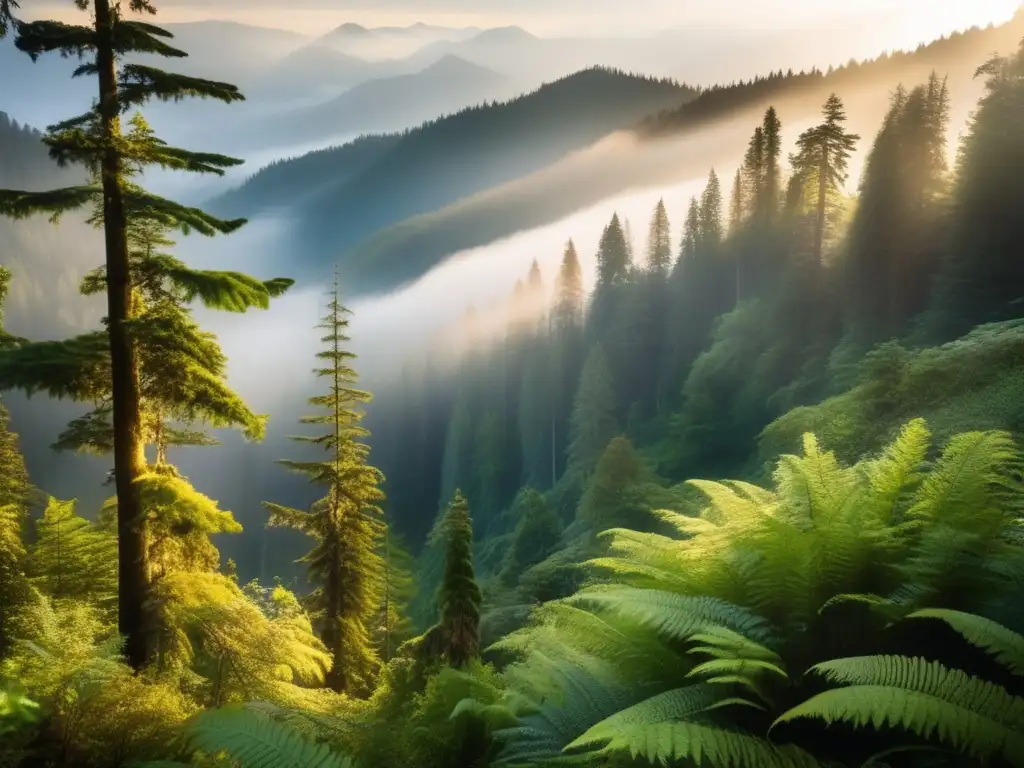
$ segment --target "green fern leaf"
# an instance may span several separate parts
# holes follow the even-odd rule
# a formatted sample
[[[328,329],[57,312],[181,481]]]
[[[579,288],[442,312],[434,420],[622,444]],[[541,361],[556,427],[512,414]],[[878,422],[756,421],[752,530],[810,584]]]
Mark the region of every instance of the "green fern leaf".
[[[787,680],[789,675],[777,665],[767,661],[755,659],[747,659],[719,658],[702,663],[693,668],[689,674],[694,677],[705,675],[711,675],[716,677],[724,675],[736,675],[741,676],[753,674],[760,672],[769,672]]]
[[[986,758],[1000,754],[1013,765],[1024,765],[1024,733],[1016,729],[1024,719],[1024,699],[1013,697],[1000,687],[924,659],[890,656],[845,658],[817,665],[811,669],[833,682],[846,683],[851,686],[821,693],[780,716],[772,726],[802,718],[818,718],[828,723],[847,722],[859,727],[870,724],[877,729],[887,726],[901,727],[925,738],[935,736],[938,740],[972,756]]]
[[[244,768],[354,768],[354,764],[350,759],[334,754],[326,745],[310,742],[294,729],[273,720],[261,713],[248,708],[233,707],[203,712],[193,722],[187,731],[187,737],[194,748],[210,753],[226,752]]]
[[[942,609],[923,609],[909,615],[908,618],[931,618],[943,621],[960,634],[970,643],[989,653],[1010,672],[1016,675],[1024,675],[1024,637],[991,620],[968,613]]]
[[[568,599],[567,602],[589,604],[638,621],[671,638],[684,639],[713,628],[723,626],[745,635],[763,640],[769,636],[768,626],[764,619],[736,605],[711,597],[683,595],[659,590],[610,586],[587,589]]]
[[[777,747],[753,736],[726,730],[710,724],[689,722],[663,722],[650,724],[622,724],[601,752],[608,753],[626,752],[634,758],[641,757],[652,763],[668,764],[671,760],[689,760],[700,766],[708,765],[715,768],[811,768],[820,765],[811,755],[791,746]]]

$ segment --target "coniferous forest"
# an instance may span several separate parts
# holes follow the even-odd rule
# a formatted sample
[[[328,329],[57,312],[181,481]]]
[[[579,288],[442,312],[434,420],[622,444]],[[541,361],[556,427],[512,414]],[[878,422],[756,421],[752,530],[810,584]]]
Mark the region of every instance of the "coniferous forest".
[[[264,311],[296,290],[291,276],[203,268],[189,261],[184,236],[228,238],[246,224],[147,190],[147,168],[220,176],[242,160],[164,141],[142,114],[155,103],[200,98],[232,105],[245,97],[233,84],[172,71],[181,51],[148,0],[76,0],[79,21],[23,20],[17,2],[0,0],[0,43],[33,58],[71,57],[94,93],[93,106],[37,134],[5,121],[19,147],[42,141],[53,167],[43,186],[0,190],[0,215],[43,227],[67,217],[102,234],[102,259],[74,279],[81,294],[103,299],[103,317],[79,334],[53,339],[65,285],[46,288],[43,263],[14,252],[23,242],[1,239],[0,295],[51,318],[35,339],[0,328],[0,390],[78,403],[82,411],[56,435],[17,434],[0,405],[0,766],[415,768],[707,766],[711,768],[1024,766],[1024,46],[971,63],[981,95],[963,127],[952,119],[952,84],[941,70],[893,89],[877,133],[858,135],[839,86],[796,131],[782,107],[768,106],[734,149],[736,174],[709,167],[703,188],[681,211],[659,201],[640,236],[618,213],[602,229],[592,291],[570,231],[558,270],[546,275],[536,261],[501,307],[467,311],[452,334],[405,357],[402,375],[369,393],[360,383],[343,262],[335,271],[309,363],[316,377],[288,453],[277,458],[309,494],[282,492],[240,521],[174,465],[184,451],[217,452],[225,429],[260,442],[269,423],[229,384],[227,356],[204,318]],[[102,506],[52,496],[28,471],[21,445],[50,440],[55,450],[103,457],[110,468]],[[220,554],[228,539],[272,542],[290,527],[305,543],[295,579],[271,576]],[[697,91],[649,77],[642,87],[698,105],[722,99],[730,87]],[[14,151],[0,157],[5,180],[22,172]],[[383,156],[395,139],[362,139]],[[661,112],[643,125],[669,124],[681,113]]]

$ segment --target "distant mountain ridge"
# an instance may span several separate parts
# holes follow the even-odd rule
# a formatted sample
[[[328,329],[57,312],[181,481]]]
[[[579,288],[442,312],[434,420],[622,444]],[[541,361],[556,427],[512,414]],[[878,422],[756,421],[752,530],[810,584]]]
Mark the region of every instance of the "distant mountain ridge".
[[[952,72],[955,85],[961,89],[990,51],[1015,47],[1024,32],[1024,13],[1006,25],[952,35],[907,54],[885,55],[871,62],[847,66],[830,73],[775,74],[736,85],[695,92],[676,85],[677,91],[661,94],[668,106],[637,99],[635,112],[624,109],[614,118],[593,119],[617,101],[615,83],[627,92],[641,83],[659,83],[603,70],[589,70],[564,79],[510,103],[478,108],[425,125],[398,140],[381,156],[340,183],[332,183],[310,166],[308,180],[316,192],[289,209],[297,216],[295,230],[311,263],[297,266],[302,277],[314,275],[329,262],[340,261],[349,289],[359,292],[386,291],[413,280],[456,251],[485,244],[525,228],[539,226],[645,182],[644,176],[664,178],[661,168],[633,169],[626,163],[573,170],[579,185],[557,184],[543,174],[532,175],[620,128],[636,128],[638,137],[651,141],[668,136],[678,136],[741,113],[753,115],[779,100],[787,100],[786,125],[816,116],[823,98],[833,89],[852,99],[864,84],[917,82],[933,68]],[[230,215],[246,215],[276,198],[273,188],[258,178],[216,202]],[[742,123],[737,136],[724,136],[721,147],[698,158],[704,173],[717,162],[715,152],[734,152],[736,141],[743,141],[750,126]],[[571,136],[559,135],[552,124],[560,120],[574,121]],[[540,146],[533,146],[546,131],[531,122],[546,121],[552,132]],[[518,110],[521,122],[501,119]],[[496,194],[507,187],[505,198]]]
[[[366,81],[323,103],[296,109],[261,120],[246,119],[246,126],[239,126],[234,145],[238,148],[288,146],[346,134],[392,132],[407,129],[443,114],[455,112],[475,104],[508,98],[518,91],[514,81],[503,75],[452,55],[447,55],[420,72]]]
[[[296,216],[295,230],[310,261],[288,265],[296,276],[313,278],[351,248],[377,230],[413,215],[428,212],[480,191],[536,171],[620,128],[630,127],[646,115],[678,104],[696,95],[693,90],[672,81],[641,77],[596,67],[551,83],[529,94],[505,102],[469,108],[425,124],[398,137],[358,142],[317,155],[316,163],[302,159],[280,164],[273,173],[258,174],[243,186],[211,202],[211,209],[225,215],[251,215],[254,211],[272,209]],[[297,167],[302,162],[307,187],[316,191],[295,201],[291,187],[283,189],[277,186],[289,166]],[[338,165],[331,160],[346,154],[349,168],[383,144],[391,145],[359,171],[337,177]]]

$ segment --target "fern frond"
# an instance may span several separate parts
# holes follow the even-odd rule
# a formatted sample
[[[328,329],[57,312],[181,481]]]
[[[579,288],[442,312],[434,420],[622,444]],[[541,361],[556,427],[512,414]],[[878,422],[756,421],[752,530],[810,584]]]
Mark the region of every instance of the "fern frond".
[[[1015,675],[1024,675],[1024,637],[995,622],[977,615],[944,609],[922,609],[911,614],[906,618],[929,618],[941,620],[961,635],[970,643],[992,655],[998,662]]]
[[[663,722],[652,724],[625,724],[619,727],[602,752],[606,754],[624,752],[634,757],[642,757],[652,763],[667,764],[673,760],[689,760],[698,765],[707,765],[713,768],[815,768],[820,764],[810,755],[793,746],[778,747],[758,738],[705,723],[685,722]]]
[[[682,595],[658,590],[610,586],[587,589],[568,599],[568,603],[590,605],[636,620],[671,638],[684,639],[707,629],[723,626],[748,636],[764,640],[771,636],[765,620],[749,611],[725,601],[710,597]]]
[[[660,693],[599,722],[565,747],[566,751],[592,747],[612,741],[625,726],[641,726],[686,721],[719,706],[723,703],[737,703],[743,700],[725,700],[721,689],[707,684],[698,684]]]
[[[189,727],[186,736],[194,748],[213,754],[225,751],[244,768],[355,768],[352,760],[332,753],[326,745],[314,743],[305,739],[294,729],[272,720],[262,713],[244,707],[233,707],[217,710],[209,710],[200,714]]]
[[[801,718],[818,718],[828,723],[847,722],[859,727],[870,724],[879,729],[886,725],[900,727],[926,738],[932,737],[972,756],[987,758],[1001,753],[1012,765],[1024,765],[1024,733],[1016,729],[1024,719],[1024,699],[1014,697],[998,686],[919,658],[877,656],[848,658],[817,665],[811,669],[833,682],[851,684],[847,687],[824,692],[793,708],[778,718],[773,726]]]

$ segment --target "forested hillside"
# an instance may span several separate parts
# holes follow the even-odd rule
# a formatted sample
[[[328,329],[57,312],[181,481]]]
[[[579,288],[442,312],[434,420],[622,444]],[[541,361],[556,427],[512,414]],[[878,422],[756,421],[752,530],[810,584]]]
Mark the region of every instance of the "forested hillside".
[[[35,228],[58,216],[90,216],[102,239],[79,293],[106,301],[104,318],[51,341],[35,327],[0,329],[0,390],[77,403],[83,414],[67,423],[53,448],[103,458],[111,497],[100,506],[56,497],[27,472],[19,443],[0,406],[0,766],[132,768],[525,768],[533,766],[763,768],[1018,768],[1024,765],[1024,226],[1024,48],[972,62],[981,96],[965,124],[953,115],[957,79],[926,70],[888,91],[885,118],[869,136],[855,131],[856,88],[831,74],[812,121],[792,119],[782,99],[752,117],[727,179],[709,166],[703,189],[680,211],[659,201],[641,238],[616,213],[602,229],[592,292],[570,232],[554,275],[533,264],[503,305],[472,308],[450,334],[411,353],[401,377],[366,392],[353,343],[344,269],[336,269],[317,326],[282,343],[309,351],[309,391],[287,409],[304,413],[276,463],[299,482],[233,513],[181,471],[186,456],[224,457],[216,436],[232,431],[260,443],[269,421],[235,390],[221,343],[207,328],[212,312],[235,314],[244,325],[294,292],[292,276],[251,275],[185,263],[177,235],[230,236],[247,224],[155,195],[144,187],[146,167],[217,174],[240,163],[233,157],[167,145],[137,111],[150,100],[204,96],[230,105],[242,99],[234,85],[123,63],[140,50],[178,57],[161,28],[105,0],[92,0],[76,25],[18,21],[16,5],[0,2],[0,33],[31,54],[77,53],[99,98],[93,110],[39,135],[4,121],[1,183],[0,214]],[[477,183],[448,172],[451,136],[493,176],[523,149],[508,137],[533,131],[562,147],[617,120],[596,96],[616,83],[658,101],[681,87],[596,69],[583,75],[591,124],[560,133],[561,83],[541,113],[527,101],[469,111],[400,137],[382,137],[265,170],[252,184],[304,195],[303,174],[329,165],[347,202],[333,209],[334,234],[374,225],[367,197],[394,195],[410,211],[440,183]],[[286,547],[279,528],[301,537],[303,581],[248,577],[257,568],[221,556],[225,536],[244,542],[243,552]],[[35,264],[5,256],[0,278],[0,306]],[[46,287],[24,299],[52,312],[64,299]],[[304,200],[327,228],[324,187]],[[273,466],[269,460],[238,479],[250,491]],[[272,337],[251,333],[250,353],[267,357]],[[81,170],[42,170],[43,153]]]
[[[21,221],[0,218],[0,255],[3,265],[13,270],[19,277],[9,287],[5,310],[8,324],[14,333],[30,333],[39,338],[58,338],[69,332],[93,325],[99,318],[101,309],[78,293],[78,283],[99,258],[100,240],[81,220],[71,216],[58,229],[43,220]],[[83,176],[80,171],[59,169],[49,158],[38,131],[20,124],[0,111],[0,187],[42,190],[61,184],[74,183]],[[41,313],[38,308],[47,301],[53,302],[51,312]]]
[[[659,114],[643,113],[644,101],[636,112],[625,110],[623,95],[617,97],[618,110],[601,95],[618,91],[594,73],[583,73],[549,88],[508,105],[471,111],[457,122],[454,117],[429,127],[430,144],[404,142],[405,152],[379,164],[368,162],[362,175],[346,175],[338,182],[333,181],[333,166],[321,164],[326,157],[354,154],[360,141],[332,152],[315,153],[318,162],[291,161],[296,179],[302,164],[306,188],[317,193],[296,198],[288,186],[277,192],[268,178],[257,178],[213,204],[219,210],[236,215],[254,215],[270,206],[295,216],[289,236],[309,246],[310,261],[339,259],[351,291],[385,291],[421,276],[453,253],[491,243],[520,231],[545,225],[627,190],[676,181],[696,162],[719,166],[733,163],[732,141],[738,117],[764,111],[770,104],[785,105],[791,121],[806,122],[832,90],[842,89],[865,113],[854,118],[873,129],[886,93],[901,82],[923,80],[933,69],[947,78],[958,97],[957,120],[965,119],[976,61],[994,52],[1011,52],[1024,34],[1024,13],[1002,26],[957,33],[908,53],[897,53],[825,70],[795,73],[778,71],[746,81],[702,90],[696,98],[668,99],[672,107]],[[595,151],[596,159],[564,157],[569,150],[583,148],[614,130],[635,128],[644,139],[638,146],[613,152]],[[571,142],[553,145],[531,124],[544,114],[566,126],[587,125]],[[395,169],[422,167],[444,189],[423,188],[414,204],[405,197],[419,188]],[[355,216],[356,223],[337,221],[333,214],[341,205],[358,211],[362,205],[376,205],[374,217]],[[515,111],[524,120],[525,129],[483,128],[476,124],[485,120],[502,126],[506,109]],[[607,111],[612,120],[595,120],[576,105],[583,89],[596,110]],[[466,147],[462,135],[493,136],[495,144]],[[389,185],[392,178],[402,178],[403,192],[396,196]],[[423,161],[424,155],[444,163],[444,172]],[[700,134],[701,129],[714,131],[721,141]],[[622,88],[641,84],[623,77]],[[449,187],[456,166],[458,185]]]
[[[305,188],[317,191],[296,201],[276,188],[271,176],[258,176],[242,187],[210,203],[212,209],[225,215],[249,215],[260,208],[288,206],[307,257],[296,268],[310,275],[322,274],[326,264],[374,231],[405,218],[441,207],[462,197],[543,168],[573,150],[586,146],[612,131],[632,125],[644,116],[693,97],[694,91],[678,84],[602,69],[593,69],[576,74],[505,103],[480,105],[431,122],[402,135],[390,150],[370,163],[358,158],[366,151],[375,152],[381,144],[361,140],[352,145],[317,154],[317,162],[303,162]],[[350,155],[349,167],[360,165],[360,171],[335,177],[332,156]],[[404,277],[393,278],[383,268],[375,278],[379,287],[392,287]],[[351,216],[337,217],[339,208],[349,211]]]

